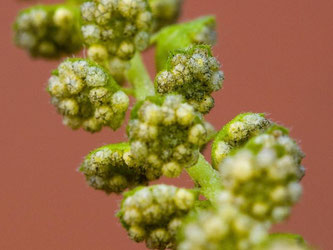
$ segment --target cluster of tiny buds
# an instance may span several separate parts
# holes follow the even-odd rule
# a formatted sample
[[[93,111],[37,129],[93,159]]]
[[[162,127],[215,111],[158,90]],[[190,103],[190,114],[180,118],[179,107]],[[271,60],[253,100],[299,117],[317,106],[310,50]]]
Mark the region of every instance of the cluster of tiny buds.
[[[253,113],[244,113],[237,116],[231,121],[223,127],[217,135],[212,147],[212,161],[213,167],[217,168],[220,163],[228,156],[231,151],[240,147],[252,137],[262,132],[270,126],[271,122],[265,118],[263,114]]]
[[[242,250],[246,250],[253,249],[253,246],[258,244],[264,240],[267,236],[267,225],[264,223],[258,222],[242,212],[235,206],[230,203],[223,203],[215,209],[200,210],[191,217],[188,218],[181,229],[181,234],[182,236],[177,249],[182,250],[204,250],[208,249],[217,250],[223,249]]]
[[[85,41],[89,46],[97,44],[101,55],[104,56],[118,57],[125,60],[132,58],[137,50],[142,51],[148,46],[150,37],[152,22],[152,14],[150,11],[149,6],[146,0],[94,0],[86,2],[81,5],[81,12],[85,25],[82,26],[82,33]],[[95,46],[92,50],[96,50]]]
[[[52,104],[56,106],[59,113],[64,116],[63,123],[73,129],[77,129],[82,126],[85,130],[92,132],[97,132],[104,126],[108,126],[115,130],[120,127],[122,123],[129,104],[129,98],[119,87],[113,79],[103,68],[92,62],[84,59],[67,59],[60,65],[54,75],[49,79],[48,90],[52,98]]]
[[[149,0],[149,3],[152,11],[153,17],[153,30],[156,31],[163,27],[171,24],[175,22],[177,19],[181,10],[181,6],[183,2],[183,0]]]
[[[194,206],[195,202],[197,199],[197,195],[194,191],[161,184],[148,187],[140,187],[125,194],[118,216],[126,229],[127,229],[130,238],[138,242],[145,241],[148,248],[153,249],[163,249],[172,247],[175,242],[175,238],[177,231],[182,224],[182,219]]]
[[[201,115],[195,111],[192,106],[184,102],[182,96],[178,95],[168,95],[165,97],[159,97],[160,103],[148,98],[147,100],[143,102],[137,111],[134,118],[129,121],[128,133],[131,144],[131,155],[134,162],[146,169],[147,174],[147,178],[151,180],[159,178],[162,174],[168,177],[178,177],[184,167],[189,167],[195,164],[198,159],[200,146],[206,142],[207,136],[207,131]]]
[[[14,25],[15,35],[15,41],[19,47],[28,50],[31,55],[37,57],[58,57],[65,53],[67,54],[76,52],[82,47],[82,40],[79,25],[79,16],[75,8],[64,5],[43,6],[39,5],[38,6],[23,10],[18,16]]]
[[[214,100],[211,96],[212,92],[221,89],[224,78],[223,72],[220,69],[220,65],[216,58],[211,55],[211,50],[210,46],[198,45],[196,46],[190,47],[183,50],[179,50],[170,56],[167,64],[167,68],[165,71],[161,71],[156,77],[155,82],[157,91],[161,94],[172,93],[176,93],[181,95],[201,113],[208,113],[214,105]]]
[[[108,193],[119,193],[123,191],[127,188],[133,187],[146,184],[146,180],[145,176],[141,172],[137,172],[133,169],[129,168],[126,162],[126,152],[128,152],[130,148],[129,143],[123,143],[119,144],[115,144],[104,146],[93,151],[86,157],[82,165],[79,170],[81,172],[86,176],[87,183],[92,187],[98,190],[102,190]]]
[[[264,242],[255,248],[255,250],[311,250],[312,248],[305,242],[303,238],[297,235],[287,234],[270,234]]]
[[[255,219],[270,222],[279,222],[283,220],[290,214],[291,206],[298,201],[302,193],[302,187],[298,182],[303,173],[299,165],[298,159],[292,154],[297,151],[301,154],[300,150],[293,140],[288,136],[283,134],[281,130],[277,129],[270,133],[264,133],[253,138],[241,149],[237,151],[234,155],[228,157],[221,163],[220,168],[223,183],[226,189],[233,201],[242,211],[246,212]]]

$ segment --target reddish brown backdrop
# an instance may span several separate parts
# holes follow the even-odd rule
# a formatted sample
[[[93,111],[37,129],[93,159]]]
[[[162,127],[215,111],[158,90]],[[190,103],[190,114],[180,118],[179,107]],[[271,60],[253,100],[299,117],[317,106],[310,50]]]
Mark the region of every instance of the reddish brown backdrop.
[[[307,156],[304,162],[308,172],[303,181],[305,191],[301,202],[294,208],[292,218],[275,229],[302,234],[307,240],[323,249],[333,249],[332,232],[333,188],[332,149],[332,70],[333,66],[332,47],[333,42],[332,27],[333,0],[232,0],[204,0],[186,0],[182,21],[206,14],[216,14],[218,21],[219,41],[215,48],[215,54],[223,64],[226,77],[224,89],[215,95],[217,107],[206,117],[218,128],[242,111],[267,112],[272,120],[281,122],[292,129],[292,134],[301,144]],[[132,244],[114,216],[120,200],[120,196],[108,196],[87,187],[82,176],[76,170],[82,159],[89,151],[103,144],[122,141],[126,138],[123,128],[115,133],[107,129],[93,135],[80,131],[74,132],[62,125],[60,117],[49,103],[49,96],[45,91],[46,81],[58,62],[48,62],[31,60],[26,53],[14,47],[11,42],[11,25],[18,10],[28,4],[13,0],[2,0],[0,9],[1,33],[0,86],[1,90],[0,147],[1,156],[0,187],[0,249],[145,249],[144,245]],[[168,181],[179,185],[192,186],[185,173],[180,179]],[[146,60],[153,74],[152,50],[147,55]]]

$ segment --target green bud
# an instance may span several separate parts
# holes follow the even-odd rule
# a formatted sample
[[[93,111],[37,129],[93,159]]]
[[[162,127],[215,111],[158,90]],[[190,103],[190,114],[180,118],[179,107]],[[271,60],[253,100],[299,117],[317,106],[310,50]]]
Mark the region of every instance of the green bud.
[[[193,212],[184,220],[183,225],[179,234],[177,249],[182,250],[190,250],[194,249],[198,250],[215,249],[228,249],[239,250],[252,249],[253,246],[262,242],[266,238],[268,226],[266,224],[259,222],[244,214],[235,206],[229,203],[223,203],[213,209],[201,209],[195,212]]]
[[[181,11],[182,3],[183,5],[183,0],[149,0],[149,5],[150,5],[153,16],[153,30],[156,31],[163,27],[171,24],[175,22],[178,18]]]
[[[14,27],[15,36],[14,38],[16,45],[28,51],[32,57],[57,58],[65,54],[71,54],[81,49],[82,43],[82,39],[80,29],[80,16],[79,11],[75,6],[59,5],[37,5],[21,11],[16,19]]]
[[[234,203],[238,205],[243,212],[248,214],[254,218],[264,221],[277,222],[284,220],[290,213],[291,208],[299,199],[302,193],[302,187],[298,182],[304,173],[304,169],[300,165],[303,154],[295,142],[287,135],[287,131],[283,128],[277,126],[273,126],[263,133],[254,137],[240,149],[236,151],[224,160],[220,165],[220,171],[222,176],[222,180],[225,187],[231,195]]]
[[[87,1],[81,5],[81,12],[84,23],[82,27],[82,32],[85,43],[90,47],[99,46],[101,52],[103,49],[103,57],[106,51],[111,60],[115,57],[125,60],[131,59],[134,55],[136,51],[142,51],[148,46],[150,37],[152,22],[152,15],[148,4],[146,0],[95,0],[91,1]]]
[[[215,44],[216,38],[216,33],[215,29],[216,23],[215,17],[211,16],[205,16],[207,17],[202,17],[190,22],[172,25],[162,29],[162,30],[153,37],[152,42],[156,44],[156,67],[158,72],[166,68],[166,65],[170,52],[175,50],[182,49],[194,44],[204,44],[211,45]]]
[[[182,95],[185,99],[201,113],[208,113],[214,105],[214,100],[211,96],[211,93],[220,89],[222,85],[224,78],[223,72],[219,70],[220,64],[212,55],[210,46],[202,45],[187,47],[186,49],[178,50],[170,54],[167,64],[166,70],[162,71],[156,76],[155,83],[155,87],[160,94],[175,93]]]
[[[307,244],[301,236],[292,234],[275,233],[268,236],[266,240],[261,244],[255,247],[254,249],[257,250],[308,250],[313,249],[309,246]]]
[[[75,130],[82,126],[86,130],[92,132],[97,132],[104,126],[108,126],[115,130],[120,127],[122,123],[129,104],[129,98],[119,87],[113,79],[102,67],[91,61],[84,59],[67,59],[59,65],[58,69],[54,73],[49,80],[48,91],[52,97],[52,103],[64,117],[64,124]]]
[[[127,130],[131,145],[131,155],[136,165],[143,167],[146,171],[148,179],[153,180],[158,178],[162,175],[169,177],[174,177],[179,176],[184,167],[189,167],[195,164],[198,159],[200,146],[206,142],[207,138],[207,132],[203,122],[202,116],[194,110],[192,106],[184,102],[182,96],[178,95],[168,95],[164,97],[148,97],[145,101],[141,102],[134,107],[129,125]]]
[[[264,117],[264,114],[256,113],[244,113],[237,116],[222,128],[218,133],[213,143],[212,150],[212,163],[213,167],[217,168],[220,163],[229,155],[232,150],[239,148],[245,143],[252,137],[266,130],[271,124],[269,120]]]
[[[134,240],[138,242],[145,241],[148,248],[153,249],[163,249],[173,247],[176,239],[176,234],[182,223],[182,218],[193,208],[198,197],[194,191],[161,184],[148,187],[139,187],[124,194],[124,198],[121,204],[121,208],[117,215],[120,219],[121,223],[128,232],[129,236]]]
[[[97,149],[88,154],[79,170],[85,175],[88,184],[92,187],[98,190],[102,190],[107,193],[119,193],[126,189],[140,185],[146,184],[147,181],[145,177],[139,169],[129,167],[126,162],[127,153],[130,149],[129,143],[121,143],[119,144],[111,144]]]

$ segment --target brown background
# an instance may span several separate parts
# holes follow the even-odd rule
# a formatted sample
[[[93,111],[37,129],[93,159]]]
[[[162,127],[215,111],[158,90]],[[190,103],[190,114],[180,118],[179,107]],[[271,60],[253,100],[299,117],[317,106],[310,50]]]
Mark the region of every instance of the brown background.
[[[305,193],[300,203],[294,208],[292,218],[275,229],[302,234],[307,240],[323,249],[333,249],[333,211],[332,103],[332,69],[333,65],[332,48],[333,41],[332,20],[333,0],[205,0],[186,0],[183,21],[205,14],[215,14],[218,18],[219,42],[215,48],[215,55],[219,57],[226,75],[225,88],[216,95],[216,108],[206,117],[218,128],[242,111],[267,112],[274,121],[279,121],[292,129],[292,134],[301,144],[307,156],[304,162],[308,172],[303,181]],[[76,170],[83,158],[90,150],[107,143],[118,142],[125,139],[124,127],[115,133],[107,129],[93,135],[80,131],[73,132],[61,124],[61,119],[49,102],[49,96],[45,91],[46,81],[58,62],[33,61],[22,51],[14,47],[11,42],[11,24],[18,10],[28,4],[11,0],[1,0],[0,81],[1,94],[0,143],[1,160],[0,165],[0,249],[145,249],[144,245],[132,243],[114,216],[121,197],[113,195],[108,196],[87,187],[82,176]],[[192,186],[185,173],[180,179],[169,181],[184,186]],[[153,68],[152,50],[145,57],[151,69]]]

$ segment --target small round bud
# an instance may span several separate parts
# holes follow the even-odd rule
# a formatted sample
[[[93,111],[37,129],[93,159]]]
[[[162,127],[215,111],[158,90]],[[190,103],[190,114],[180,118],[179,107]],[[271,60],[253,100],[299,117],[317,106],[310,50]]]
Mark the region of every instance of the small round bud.
[[[115,130],[120,127],[129,104],[129,99],[126,95],[119,87],[110,75],[101,67],[91,61],[83,59],[67,59],[59,65],[58,69],[54,75],[49,80],[48,90],[54,101],[52,103],[62,115],[66,116],[64,123],[76,130],[81,124],[86,131],[95,132],[101,130],[102,126],[108,126]]]
[[[214,91],[219,90],[222,86],[223,78],[217,76],[223,76],[223,73],[219,69],[219,64],[215,59],[215,64],[211,65],[211,50],[209,46],[194,46],[183,50],[179,50],[174,54],[171,55],[166,66],[167,70],[160,72],[155,79],[155,83],[157,91],[162,94],[169,93],[176,93],[184,96],[187,100],[192,105],[201,113],[208,113],[214,105],[214,99],[209,95]]]
[[[133,161],[147,169],[148,178],[152,180],[159,178],[161,174],[170,177],[175,177],[179,176],[183,168],[192,166],[197,162],[199,149],[207,140],[207,131],[201,115],[194,110],[192,106],[183,102],[182,96],[171,95],[164,97],[160,97],[148,98],[133,109],[132,118],[129,123],[127,132],[131,143],[131,153],[133,157]]]
[[[80,18],[76,11],[76,9],[65,5],[39,5],[21,11],[16,20],[14,25],[15,37],[15,41],[18,46],[29,51],[30,55],[36,57],[57,58],[65,54],[71,54],[81,49],[82,43],[81,36],[81,32],[79,28]]]
[[[161,184],[147,187],[139,187],[125,194],[118,216],[132,239],[139,241],[145,240],[148,247],[155,249],[155,248],[164,249],[176,243],[176,238],[177,230],[182,226],[182,220],[194,206],[197,197],[193,191]]]
[[[142,51],[147,47],[149,43],[152,23],[150,10],[146,0],[119,0],[115,1],[107,0],[91,0],[82,4],[81,8],[81,12],[84,22],[82,29],[84,40],[89,47],[99,45],[107,49],[107,57],[112,60],[116,57],[124,60],[128,60],[132,58],[136,51]],[[105,58],[105,51],[103,51],[103,58]],[[113,74],[118,79],[117,73]],[[123,79],[123,76],[121,76],[121,83]]]
[[[245,143],[252,137],[259,134],[264,131],[270,126],[271,126],[271,122],[265,118],[263,114],[249,113],[244,113],[237,116],[222,128],[218,133],[213,143],[212,150],[212,163],[215,168],[226,158],[233,149],[241,147]]]

